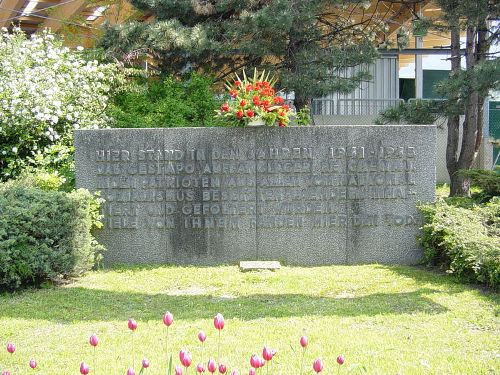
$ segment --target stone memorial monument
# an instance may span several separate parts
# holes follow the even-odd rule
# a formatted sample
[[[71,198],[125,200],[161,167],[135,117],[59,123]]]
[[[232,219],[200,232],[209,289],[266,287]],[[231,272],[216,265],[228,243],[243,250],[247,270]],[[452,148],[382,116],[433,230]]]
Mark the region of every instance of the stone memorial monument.
[[[97,233],[97,238],[107,249],[105,263],[145,263],[212,264],[236,263],[242,260],[276,260],[297,265],[347,264],[372,262],[410,264],[417,262],[422,254],[416,240],[421,219],[415,205],[435,199],[435,144],[436,130],[434,126],[312,126],[307,127],[116,129],[94,130],[76,130],[75,135],[75,150],[77,186],[100,192],[105,201],[102,207],[104,229]]]

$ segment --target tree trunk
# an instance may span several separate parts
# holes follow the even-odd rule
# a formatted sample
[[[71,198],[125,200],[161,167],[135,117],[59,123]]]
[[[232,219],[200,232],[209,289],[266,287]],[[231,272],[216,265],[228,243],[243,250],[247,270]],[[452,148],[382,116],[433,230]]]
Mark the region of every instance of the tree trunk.
[[[297,112],[304,108],[306,106],[311,106],[311,103],[312,99],[304,96],[299,92],[295,92],[295,96],[294,103]]]
[[[456,174],[458,167],[459,141],[460,119],[459,115],[455,114],[448,116],[448,122],[447,120],[448,132],[447,137],[446,160],[447,169],[450,177],[450,196],[460,195],[464,195],[463,189],[464,185]],[[461,59],[460,52],[460,31],[458,23],[451,26],[451,74],[460,71],[460,63]],[[450,97],[449,100],[458,100],[458,97]],[[468,195],[468,189],[464,194]]]
[[[470,179],[457,174],[458,168],[454,173],[450,173],[450,196],[469,196],[470,192]]]
[[[478,116],[479,96],[476,79],[473,70],[476,63],[476,29],[472,26],[467,26],[466,33],[466,70],[472,73],[469,78],[465,108],[461,147],[457,165],[457,169],[470,169],[474,161],[476,154],[476,142],[478,130]],[[450,192],[452,196],[462,195],[469,196],[470,180],[462,177],[456,176],[452,180],[460,186],[450,186]]]

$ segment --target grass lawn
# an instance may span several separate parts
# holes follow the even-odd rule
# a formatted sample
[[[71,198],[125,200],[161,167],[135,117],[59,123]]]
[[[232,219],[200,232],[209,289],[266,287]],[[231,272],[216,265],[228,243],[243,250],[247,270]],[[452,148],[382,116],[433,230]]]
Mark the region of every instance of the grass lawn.
[[[195,375],[194,366],[203,359],[217,356],[217,336],[212,324],[213,316],[220,311],[226,319],[226,326],[222,332],[221,357],[230,370],[238,368],[241,374],[248,374],[250,354],[256,353],[260,355],[265,344],[278,351],[269,374],[298,374],[301,355],[299,339],[304,333],[310,339],[305,358],[307,373],[312,374],[312,360],[320,356],[326,364],[322,374],[337,374],[339,366],[334,362],[337,355],[344,354],[346,361],[339,373],[403,374],[500,374],[500,352],[499,295],[456,283],[448,277],[417,268],[398,266],[365,265],[304,268],[283,268],[276,272],[240,273],[235,266],[205,268],[175,267],[120,268],[90,273],[67,286],[0,296],[0,343],[14,342],[17,346],[16,354],[10,356],[5,349],[0,350],[0,367],[9,366],[15,361],[20,369],[12,374],[78,374],[80,361],[84,360],[92,367],[92,349],[88,343],[89,336],[95,332],[101,340],[97,350],[97,374],[124,374],[135,360],[136,368],[144,356],[150,359],[152,365],[145,374],[166,374],[166,328],[160,319],[167,309],[174,314],[175,320],[170,329],[169,347],[173,349],[176,364],[179,349],[184,348],[193,353],[193,364],[188,373]],[[137,319],[139,325],[135,334],[127,329],[127,318]],[[208,337],[202,349],[196,337],[199,330],[204,330]],[[33,372],[26,364],[32,356],[38,360],[39,369]]]

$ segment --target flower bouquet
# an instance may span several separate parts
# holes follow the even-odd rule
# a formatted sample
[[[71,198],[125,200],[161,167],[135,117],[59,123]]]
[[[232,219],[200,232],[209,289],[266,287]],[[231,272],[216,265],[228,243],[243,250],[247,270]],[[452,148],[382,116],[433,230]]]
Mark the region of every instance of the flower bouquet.
[[[269,73],[259,73],[255,68],[253,77],[249,78],[243,70],[243,80],[237,74],[234,82],[226,82],[225,86],[231,99],[223,103],[217,112],[217,116],[229,119],[236,119],[241,125],[245,126],[265,125],[272,126],[277,125],[281,127],[288,126],[291,117],[296,115],[294,110],[285,104],[283,97],[276,95],[276,91],[273,87],[276,82],[274,77],[269,78]]]

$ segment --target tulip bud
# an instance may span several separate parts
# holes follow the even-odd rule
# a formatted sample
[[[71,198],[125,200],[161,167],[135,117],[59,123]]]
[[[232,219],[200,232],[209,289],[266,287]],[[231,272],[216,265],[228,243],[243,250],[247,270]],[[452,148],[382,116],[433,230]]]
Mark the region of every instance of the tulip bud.
[[[321,372],[323,369],[323,364],[322,360],[318,358],[313,363],[313,370],[317,373]]]
[[[250,359],[250,365],[255,369],[261,367],[261,359],[255,354],[253,354]]]
[[[307,347],[308,343],[308,338],[306,336],[302,336],[300,339],[300,344],[303,348]]]
[[[205,369],[203,365],[204,364],[198,363],[196,367],[196,371],[199,373],[201,373],[205,372]]]
[[[94,334],[90,336],[89,340],[89,344],[94,347],[96,347],[98,345],[99,341],[98,337]]]
[[[148,359],[146,358],[145,357],[142,361],[142,368],[148,368],[150,365],[150,363]]]
[[[214,318],[214,327],[218,330],[222,330],[224,327],[225,321],[224,323],[224,318],[222,314],[218,313]]]
[[[264,346],[262,355],[264,359],[264,360],[268,361],[272,360],[273,356],[273,350],[267,347],[265,347]]]
[[[198,334],[198,337],[199,341],[203,343],[206,339],[206,334],[202,331],[201,330]]]
[[[164,313],[163,320],[164,324],[168,327],[171,325],[172,325],[174,319],[172,314],[168,311]]]
[[[181,362],[182,363],[187,352],[184,350],[180,350],[179,354],[179,358]]]
[[[183,375],[183,371],[181,366],[179,365],[178,364],[175,368],[175,375]]]
[[[345,359],[343,355],[339,355],[336,360],[339,365],[343,365],[345,361]]]
[[[135,375],[135,370],[132,368],[128,368],[127,373],[127,375]]]
[[[209,359],[207,367],[208,371],[213,374],[217,369],[217,366],[215,360],[211,358],[212,359]]]
[[[80,366],[80,372],[82,375],[86,375],[89,374],[90,370],[89,366],[86,363],[82,362]]]
[[[11,354],[12,354],[16,351],[16,347],[14,343],[8,343],[7,346],[7,351]]]
[[[227,369],[225,365],[221,363],[218,368],[219,372],[219,373],[224,374],[226,373]]]
[[[250,369],[249,374],[250,375],[256,375],[256,371],[254,369]]]
[[[136,330],[138,325],[136,321],[133,319],[129,319],[128,322],[128,328],[133,331],[135,331]]]
[[[190,353],[186,351],[183,351],[181,351],[180,356],[181,362],[183,366],[187,368],[188,367],[190,366],[192,362],[192,358]],[[182,352],[183,352],[182,358],[181,355]]]
[[[37,363],[35,359],[31,359],[29,362],[29,367],[33,369],[35,369],[37,367]]]

